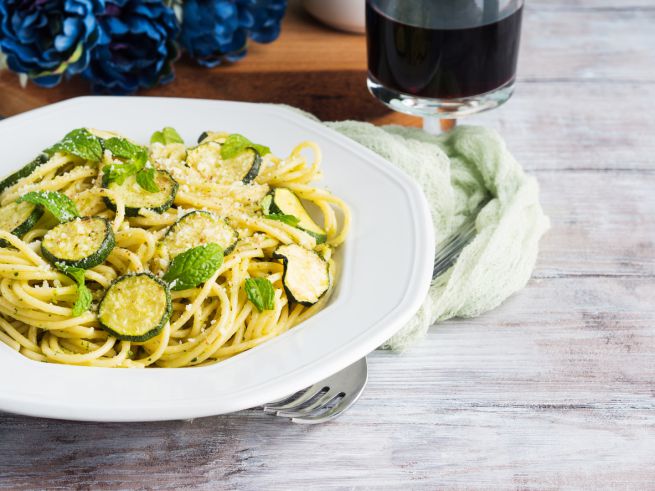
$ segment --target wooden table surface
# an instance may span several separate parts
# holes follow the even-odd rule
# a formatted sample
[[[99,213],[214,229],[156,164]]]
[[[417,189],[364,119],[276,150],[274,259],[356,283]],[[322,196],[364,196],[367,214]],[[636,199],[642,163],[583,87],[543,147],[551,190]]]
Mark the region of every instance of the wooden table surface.
[[[175,489],[190,486],[207,489],[408,488],[655,489],[655,102],[655,0],[631,0],[625,4],[606,0],[531,0],[526,7],[518,85],[514,98],[504,107],[470,120],[498,128],[517,158],[541,183],[543,205],[552,220],[552,229],[543,240],[537,268],[529,285],[499,308],[476,319],[452,321],[433,327],[424,341],[401,355],[378,351],[370,355],[370,382],[360,401],[340,419],[322,426],[298,426],[263,414],[260,409],[190,421],[138,424],[91,424],[0,415],[0,488],[132,488]],[[350,87],[358,75],[329,90],[334,94],[357,93],[359,111],[368,104],[361,90]],[[300,80],[288,82],[311,107],[319,94],[305,93]],[[2,106],[20,110],[20,93],[14,90]],[[165,88],[169,95],[185,95],[185,82]],[[361,59],[343,72],[362,73]],[[29,92],[28,104],[39,105],[35,92]],[[195,72],[187,68],[177,71],[185,77]],[[386,117],[370,113],[370,119],[381,121]]]

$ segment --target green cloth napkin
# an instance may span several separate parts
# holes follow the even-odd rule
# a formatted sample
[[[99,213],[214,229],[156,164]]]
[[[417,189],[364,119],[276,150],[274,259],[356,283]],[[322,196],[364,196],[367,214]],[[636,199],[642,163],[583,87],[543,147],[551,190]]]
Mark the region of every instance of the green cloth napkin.
[[[395,126],[377,127],[371,124],[353,121],[325,123],[330,127],[374,151],[415,179],[422,188],[430,205],[437,243],[446,238],[476,209],[481,200],[490,194],[492,199],[479,214],[476,221],[477,236],[463,251],[453,267],[434,282],[421,308],[408,324],[380,348],[401,350],[422,337],[433,323],[456,317],[472,317],[494,308],[525,285],[531,276],[537,256],[539,239],[549,227],[549,222],[540,205],[538,183],[533,177],[526,176],[521,167],[508,151],[501,137],[490,129],[474,126],[461,126],[446,134],[433,136],[419,129]]]

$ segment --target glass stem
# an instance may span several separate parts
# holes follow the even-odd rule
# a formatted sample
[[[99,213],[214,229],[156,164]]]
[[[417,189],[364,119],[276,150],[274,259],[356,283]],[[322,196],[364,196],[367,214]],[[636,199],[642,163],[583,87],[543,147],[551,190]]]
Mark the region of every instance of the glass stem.
[[[447,119],[435,117],[423,117],[423,130],[427,133],[435,135],[440,133],[444,133],[454,128],[457,123],[457,119]]]

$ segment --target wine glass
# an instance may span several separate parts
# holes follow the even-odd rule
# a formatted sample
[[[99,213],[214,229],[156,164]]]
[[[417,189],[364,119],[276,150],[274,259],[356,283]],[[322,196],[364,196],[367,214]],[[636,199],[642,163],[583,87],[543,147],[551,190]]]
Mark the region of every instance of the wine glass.
[[[368,88],[373,95],[393,110],[423,117],[424,130],[433,133],[453,127],[457,118],[497,107],[509,99],[514,89],[524,0],[366,0],[366,20],[368,67]]]

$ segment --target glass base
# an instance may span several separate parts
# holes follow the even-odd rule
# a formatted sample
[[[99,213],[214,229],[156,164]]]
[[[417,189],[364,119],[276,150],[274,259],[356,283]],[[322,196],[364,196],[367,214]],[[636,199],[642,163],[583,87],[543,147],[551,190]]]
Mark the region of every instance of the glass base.
[[[427,118],[455,119],[498,107],[507,101],[511,96],[514,89],[514,79],[494,90],[483,94],[464,98],[442,99],[423,98],[400,92],[384,86],[369,76],[367,80],[367,85],[370,93],[390,108],[396,111]]]

